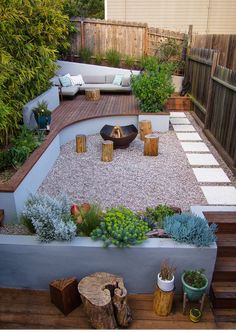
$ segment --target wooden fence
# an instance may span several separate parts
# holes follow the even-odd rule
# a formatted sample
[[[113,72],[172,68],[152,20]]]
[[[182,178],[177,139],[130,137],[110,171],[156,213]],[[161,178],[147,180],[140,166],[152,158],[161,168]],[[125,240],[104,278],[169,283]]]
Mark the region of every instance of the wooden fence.
[[[192,38],[192,42],[191,46],[194,48],[203,48],[212,49],[216,50],[221,52],[220,53],[219,64],[225,67],[232,69],[232,70],[236,71],[236,35],[222,35],[211,34],[207,35],[193,35]]]
[[[204,132],[236,175],[236,72],[219,65],[220,53],[209,49],[191,49],[190,53],[188,57],[186,73],[186,80],[191,81],[191,98],[193,103],[197,121],[204,127]]]
[[[80,49],[85,47],[90,49],[93,54],[105,54],[109,49],[114,49],[121,53],[124,57],[126,55],[131,56],[137,59],[140,58],[144,55],[154,55],[161,42],[168,39],[175,39],[180,44],[184,44],[187,35],[179,32],[175,32],[154,28],[149,28],[147,24],[134,23],[115,21],[110,21],[91,19],[83,19],[75,17],[70,20],[76,25],[77,32],[73,34],[71,41],[71,54],[76,57],[79,53]]]

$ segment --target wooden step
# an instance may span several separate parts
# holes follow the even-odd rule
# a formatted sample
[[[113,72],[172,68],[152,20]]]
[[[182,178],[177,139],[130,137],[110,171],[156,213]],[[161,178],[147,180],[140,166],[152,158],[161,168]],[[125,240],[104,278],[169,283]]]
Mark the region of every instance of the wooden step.
[[[217,234],[221,233],[225,233],[232,234],[232,233],[236,234],[236,211],[234,212],[220,212],[216,211],[218,212],[203,212],[203,213],[210,225],[211,223],[215,223],[218,225],[218,229]]]
[[[214,309],[214,313],[216,322],[231,322],[236,324],[236,314],[236,309],[216,309],[218,308]],[[235,324],[235,329],[236,327],[236,325]]]
[[[217,234],[217,248],[218,246],[217,252],[217,256],[220,257],[235,257],[236,255],[236,234],[231,234],[219,233],[221,234]]]
[[[212,299],[213,307],[216,308],[223,308],[234,309],[236,306],[236,282],[230,282],[226,281],[224,282],[213,282],[211,288]]]
[[[213,281],[236,281],[236,257],[217,257],[214,274],[213,277]]]
[[[0,209],[0,227],[4,226],[3,225],[4,215],[4,210],[2,209]]]

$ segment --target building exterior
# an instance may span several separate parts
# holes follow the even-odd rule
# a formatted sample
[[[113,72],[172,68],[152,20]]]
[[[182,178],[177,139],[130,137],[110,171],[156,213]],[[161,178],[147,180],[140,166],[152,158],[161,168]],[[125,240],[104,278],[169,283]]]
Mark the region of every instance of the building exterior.
[[[236,34],[236,0],[145,0],[105,0],[105,19],[112,20],[118,20],[132,22],[140,22],[147,23],[151,27],[158,27],[176,31],[187,32],[189,25],[193,25],[193,32],[203,34]]]

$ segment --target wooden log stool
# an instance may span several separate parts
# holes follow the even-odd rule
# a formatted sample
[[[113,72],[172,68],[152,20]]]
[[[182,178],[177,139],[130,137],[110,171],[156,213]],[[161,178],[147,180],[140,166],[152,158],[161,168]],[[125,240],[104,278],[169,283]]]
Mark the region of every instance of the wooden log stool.
[[[59,279],[61,280],[55,280],[50,283],[50,292],[51,302],[61,310],[64,315],[67,315],[77,307],[81,304],[81,299],[78,290],[78,282],[75,277],[71,277],[73,278]]]
[[[145,135],[151,134],[152,132],[152,125],[151,121],[147,120],[143,120],[139,122],[140,139],[144,141],[145,139]]]
[[[153,307],[155,313],[160,316],[165,316],[169,315],[172,309],[174,294],[174,290],[169,292],[162,291],[158,286],[154,294]]]
[[[103,272],[98,272],[82,279],[79,283],[78,288],[84,307],[84,309],[93,328],[100,329],[114,329],[118,327],[127,327],[132,320],[130,308],[127,303],[127,292],[122,278],[118,276]]]
[[[105,162],[109,162],[112,161],[113,157],[113,141],[109,140],[105,140],[107,141],[103,141],[102,146],[102,156],[101,160]]]
[[[98,89],[86,89],[85,92],[86,99],[92,101],[96,101],[100,99],[100,90]]]
[[[144,145],[144,156],[157,156],[158,154],[158,147],[159,139],[158,135],[153,133],[154,134],[149,134],[145,136]]]
[[[86,136],[84,135],[77,135],[76,138],[76,152],[79,153],[83,153],[87,151],[86,140]]]

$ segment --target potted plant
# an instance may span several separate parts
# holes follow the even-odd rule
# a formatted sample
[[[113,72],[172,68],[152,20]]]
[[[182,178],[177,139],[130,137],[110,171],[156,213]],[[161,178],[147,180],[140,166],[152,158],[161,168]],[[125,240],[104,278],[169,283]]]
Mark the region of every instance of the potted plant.
[[[181,278],[183,286],[183,289],[187,296],[190,301],[196,301],[200,299],[204,293],[208,285],[208,280],[204,273],[203,274],[204,270],[202,269],[198,269],[200,270],[192,270],[186,271],[183,273]]]
[[[174,87],[172,81],[172,74],[173,68],[172,64],[166,62],[158,63],[156,58],[150,58],[144,65],[144,69],[140,75],[131,75],[131,85],[133,93],[139,101],[141,112],[139,116],[139,121],[144,120],[150,120],[152,123],[152,127],[153,131],[167,131],[169,128],[169,112],[166,112],[165,105],[168,99],[174,91]]]
[[[168,292],[173,290],[174,288],[174,279],[175,281],[174,274],[176,270],[177,269],[173,266],[168,264],[168,263],[165,259],[164,261],[161,265],[161,269],[159,274],[158,272],[157,280],[157,284],[159,288],[163,291]]]
[[[48,105],[46,101],[41,101],[43,102],[38,102],[37,107],[36,107],[32,110],[34,114],[36,122],[37,122],[39,129],[48,129],[47,125],[48,126],[49,126],[51,122],[51,112],[48,108]]]
[[[201,315],[201,311],[198,309],[194,308],[193,307],[190,311],[189,317],[192,322],[196,322],[195,323],[200,321]]]

